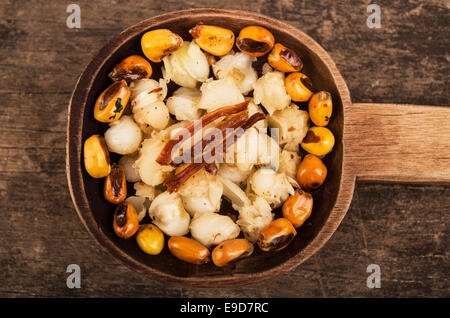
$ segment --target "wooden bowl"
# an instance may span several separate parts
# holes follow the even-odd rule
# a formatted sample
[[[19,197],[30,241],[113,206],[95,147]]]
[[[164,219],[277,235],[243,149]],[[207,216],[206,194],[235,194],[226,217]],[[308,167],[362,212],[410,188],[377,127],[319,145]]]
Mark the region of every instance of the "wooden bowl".
[[[263,280],[288,271],[303,262],[316,252],[333,234],[344,216],[351,200],[356,176],[361,175],[373,179],[369,165],[384,166],[382,161],[371,153],[375,146],[368,144],[363,152],[371,164],[364,160],[360,164],[361,146],[368,134],[379,140],[378,132],[358,132],[359,126],[349,126],[351,139],[347,150],[347,135],[343,133],[348,121],[344,118],[351,106],[355,111],[352,122],[367,121],[367,112],[361,111],[362,105],[352,105],[349,92],[344,80],[332,60],[322,47],[304,33],[289,25],[258,14],[238,11],[211,9],[199,9],[174,12],[154,17],[130,27],[113,38],[94,58],[78,80],[70,102],[68,122],[67,151],[67,172],[69,187],[77,212],[87,229],[106,250],[132,268],[160,280],[176,282],[189,285],[215,287],[231,285],[240,285]],[[249,25],[262,25],[273,33],[277,41],[295,50],[304,61],[304,72],[311,78],[315,91],[326,90],[332,94],[334,107],[333,114],[329,127],[335,134],[336,142],[333,152],[326,156],[325,161],[329,173],[326,181],[319,191],[314,192],[314,210],[306,225],[301,227],[296,238],[285,250],[275,253],[263,253],[256,248],[254,254],[230,267],[218,268],[211,263],[199,266],[185,263],[172,256],[166,247],[159,256],[149,256],[140,251],[134,239],[124,240],[117,237],[112,228],[113,205],[105,201],[102,195],[103,179],[93,179],[84,171],[82,147],[83,143],[91,134],[102,134],[109,127],[93,119],[93,108],[96,98],[109,84],[108,74],[117,62],[132,54],[141,54],[140,38],[148,29],[167,28],[182,36],[186,40],[192,39],[187,31],[198,23],[214,24],[229,28],[237,35],[240,29]],[[396,176],[408,178],[406,174],[391,173],[378,167],[376,171],[394,180]],[[375,121],[381,131],[392,129],[392,119],[388,125],[379,119]],[[378,115],[374,105],[366,105],[372,117]],[[447,160],[440,167],[447,171],[450,165]],[[448,179],[444,171],[436,180]],[[386,112],[398,111],[390,107]],[[351,155],[353,151],[358,151],[358,156]],[[155,70],[161,66],[153,64]],[[113,156],[113,161],[119,159]]]

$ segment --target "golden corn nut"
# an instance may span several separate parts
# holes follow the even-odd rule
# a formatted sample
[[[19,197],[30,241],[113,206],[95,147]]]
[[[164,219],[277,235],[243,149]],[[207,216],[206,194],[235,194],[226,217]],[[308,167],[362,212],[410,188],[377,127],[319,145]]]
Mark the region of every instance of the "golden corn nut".
[[[312,154],[307,154],[303,159],[299,166],[297,173],[297,180],[301,188],[310,189],[315,189],[321,186],[324,182],[326,178],[327,174],[327,168],[321,159],[316,156]]]
[[[222,56],[230,52],[234,45],[235,39],[234,33],[230,30],[222,27],[211,25],[196,25],[195,27],[189,30],[189,32],[192,36],[195,42],[200,48],[209,53],[215,56]]]
[[[313,94],[312,89],[312,83],[308,77],[304,73],[295,72],[288,75],[285,79],[285,83],[286,91],[291,97],[292,101],[299,102],[306,102],[310,99]]]
[[[210,251],[204,246],[200,243],[190,238],[182,236],[173,236],[168,241],[168,247],[170,251],[174,256],[183,261],[194,264],[202,264],[207,263],[211,260],[210,257]]]
[[[128,83],[132,82],[132,81],[146,78],[150,78],[152,74],[152,68],[150,63],[144,58],[138,55],[131,55],[118,63],[110,73],[109,76],[112,80],[117,81],[125,80]]]
[[[270,65],[275,69],[282,72],[296,72],[301,70],[303,66],[302,60],[300,58],[292,49],[286,47],[280,43],[276,43],[273,49],[268,57],[268,61]]]
[[[156,63],[161,62],[164,57],[170,54],[175,51],[182,46],[183,40],[180,36],[167,29],[158,29],[149,31],[144,34],[141,39],[141,47],[144,54],[149,60]]]
[[[120,165],[116,164],[112,164],[110,174],[105,178],[104,189],[104,198],[109,202],[114,204],[118,204],[123,201],[124,201],[127,195],[127,186],[126,181],[125,172],[124,168]]]
[[[270,252],[275,251],[279,251],[287,247],[297,234],[296,230],[292,224],[288,219],[284,218],[278,218],[270,223],[267,227],[263,229],[260,233],[257,243],[261,250]]]
[[[97,99],[94,108],[94,118],[98,121],[106,123],[112,122],[117,120],[121,117],[130,97],[131,91],[127,84],[126,80],[122,80],[112,84],[108,88],[103,91]]]
[[[236,41],[236,45],[240,51],[252,56],[258,57],[262,56],[266,54],[273,48],[275,41],[273,34],[270,31],[263,27],[257,26],[247,26],[241,30],[238,37]]]
[[[139,247],[144,253],[151,255],[155,255],[160,254],[164,247],[164,236],[162,232],[156,225],[152,224],[145,224],[139,228],[139,230],[136,236],[136,240]]]
[[[99,178],[106,177],[110,172],[110,161],[109,152],[105,141],[103,137],[99,135],[93,135],[84,141],[84,165],[86,170],[91,177],[95,178]]]
[[[331,118],[333,107],[332,99],[330,93],[326,91],[320,91],[312,96],[311,100],[309,102],[309,108],[308,108],[311,121],[318,126],[327,126]]]
[[[306,192],[299,190],[297,190],[294,195],[290,196],[283,205],[282,210],[283,217],[289,220],[296,229],[305,223],[304,222],[310,217],[313,207],[313,199],[312,195]]]
[[[251,255],[253,252],[254,248],[253,244],[246,239],[231,239],[225,241],[221,243],[213,249],[212,254],[212,261],[216,266],[221,267],[232,264],[241,259]]]
[[[136,211],[132,205],[126,201],[122,201],[117,207],[114,214],[113,227],[114,231],[116,235],[122,238],[127,239],[133,236],[137,231],[139,227],[138,215]]]
[[[329,153],[333,149],[335,142],[335,138],[332,132],[328,128],[324,127],[314,126],[309,129],[306,135],[301,144],[301,147],[306,151],[316,156],[321,157]]]

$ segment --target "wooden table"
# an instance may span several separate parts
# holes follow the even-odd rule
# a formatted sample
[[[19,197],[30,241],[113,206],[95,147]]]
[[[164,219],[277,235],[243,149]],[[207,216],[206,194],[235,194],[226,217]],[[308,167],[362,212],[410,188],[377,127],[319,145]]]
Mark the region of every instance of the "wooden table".
[[[188,1],[113,1],[73,1],[81,7],[81,29],[69,29],[66,25],[68,1],[44,1],[2,0],[0,4],[0,74],[1,78],[0,107],[0,199],[2,203],[2,221],[0,225],[0,297],[54,296],[83,297],[322,297],[399,297],[414,296],[449,297],[449,237],[450,185],[358,183],[347,215],[337,231],[325,246],[305,263],[289,273],[261,283],[233,288],[203,289],[164,284],[133,272],[101,249],[89,235],[75,213],[67,187],[65,168],[65,145],[67,106],[71,92],[80,73],[97,51],[114,35],[126,27],[146,18],[165,12],[193,7],[215,7],[256,11],[285,21],[301,29],[318,41],[331,55],[347,82],[354,102],[372,102],[441,105],[449,105],[450,7],[448,1],[377,1],[381,8],[381,29],[369,29],[366,24],[368,1],[350,1],[242,0],[226,5],[224,1],[210,0]],[[81,266],[81,289],[69,289],[66,285],[66,266],[73,263]],[[378,264],[381,269],[381,289],[371,289],[366,286],[368,264]],[[448,124],[448,118],[442,118],[443,124]]]

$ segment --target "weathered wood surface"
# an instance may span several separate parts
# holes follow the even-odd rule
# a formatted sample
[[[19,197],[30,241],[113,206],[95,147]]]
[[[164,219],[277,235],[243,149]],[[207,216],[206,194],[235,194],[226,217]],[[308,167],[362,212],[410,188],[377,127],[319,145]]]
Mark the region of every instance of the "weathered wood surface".
[[[73,87],[81,71],[93,56],[112,36],[128,26],[146,18],[165,12],[193,7],[215,7],[256,11],[285,21],[303,30],[320,43],[330,54],[343,74],[355,102],[448,105],[450,8],[447,1],[379,1],[382,11],[381,29],[368,29],[366,25],[366,8],[370,1],[253,1],[245,0],[226,3],[222,1],[137,1],[133,2],[77,1],[81,8],[81,29],[69,29],[65,26],[67,2],[3,0],[0,4],[0,72],[2,80],[0,118],[2,122],[0,129],[0,199],[3,204],[0,244],[0,297],[37,296],[194,297],[199,296],[237,297],[386,296],[421,296],[450,297],[448,277],[450,186],[441,185],[358,183],[349,211],[338,230],[324,248],[295,270],[266,282],[235,288],[202,289],[163,284],[133,272],[100,249],[81,224],[74,210],[67,188],[64,163],[67,105]],[[82,272],[82,289],[72,290],[66,287],[66,266],[72,263],[80,264]],[[373,263],[381,266],[382,284],[380,289],[366,288],[367,266]]]
[[[345,129],[346,153],[345,163],[348,168],[353,171],[359,180],[369,181],[432,182],[450,184],[450,125],[442,122],[450,117],[450,107],[444,106],[440,107],[434,106],[389,104],[353,103],[346,110],[346,125]]]

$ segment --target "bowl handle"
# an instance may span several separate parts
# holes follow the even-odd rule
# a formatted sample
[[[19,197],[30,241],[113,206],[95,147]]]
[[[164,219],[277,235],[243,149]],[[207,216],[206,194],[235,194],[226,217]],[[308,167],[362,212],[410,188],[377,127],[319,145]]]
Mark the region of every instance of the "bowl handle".
[[[429,106],[363,103],[354,103],[345,109],[345,159],[347,168],[354,171],[354,175],[360,180],[373,181],[420,182],[450,183],[450,106]]]

